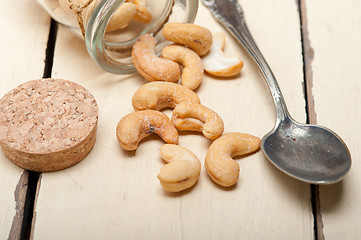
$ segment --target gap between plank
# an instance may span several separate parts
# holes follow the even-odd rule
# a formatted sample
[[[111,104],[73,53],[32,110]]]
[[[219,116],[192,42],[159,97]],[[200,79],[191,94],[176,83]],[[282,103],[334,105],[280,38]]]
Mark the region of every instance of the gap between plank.
[[[38,190],[38,186],[40,186],[39,182],[41,178],[41,173],[30,171],[28,171],[28,184],[25,203],[24,210],[24,216],[21,231],[21,235],[20,240],[26,240],[31,239],[31,235],[32,235],[35,217],[35,211],[37,194]],[[45,56],[45,65],[43,74],[43,78],[50,78],[52,74],[53,61],[55,46],[56,39],[58,27],[57,23],[51,18],[51,21],[48,39],[46,51]]]
[[[30,171],[26,171],[28,174],[28,181],[26,197],[24,208],[24,214],[21,231],[20,238],[22,240],[29,239],[30,237],[31,228],[31,224],[33,216],[33,211],[34,203],[36,188],[40,174],[35,172]]]
[[[46,50],[45,67],[44,69],[43,78],[51,78],[52,74],[53,62],[55,47],[56,40],[58,28],[58,24],[54,21],[56,20],[51,19],[48,41]]]
[[[311,124],[317,124],[317,118],[314,106],[314,99],[312,93],[313,81],[312,62],[314,58],[314,51],[311,45],[309,37],[307,28],[308,24],[306,10],[306,5],[305,0],[297,0],[299,11],[301,30],[302,53],[303,59],[304,86],[304,91],[306,106],[305,108],[306,112],[306,123]],[[317,240],[325,240],[323,233],[323,226],[321,209],[320,204],[319,190],[319,186],[311,184],[310,186],[312,211],[314,219],[314,238]]]

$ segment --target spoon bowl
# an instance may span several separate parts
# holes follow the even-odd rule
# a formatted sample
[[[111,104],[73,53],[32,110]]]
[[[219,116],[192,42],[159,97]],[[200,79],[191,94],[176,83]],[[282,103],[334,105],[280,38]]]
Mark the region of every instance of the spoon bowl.
[[[289,118],[287,118],[282,121],[270,132],[263,137],[261,143],[261,147],[266,157],[279,169],[290,176],[302,181],[314,184],[329,184],[337,182],[342,179],[349,170],[351,166],[351,159],[349,151],[339,136],[327,128],[315,125],[303,124],[297,122]]]
[[[263,137],[261,143],[261,148],[268,160],[272,163],[279,169],[290,176],[302,181],[315,184],[329,184],[338,182],[344,177],[351,167],[351,157],[348,149],[344,142],[334,133],[330,130],[324,127],[314,125],[298,123],[291,118],[277,81],[269,66],[257,46],[247,27],[243,11],[237,0],[203,0],[203,4],[208,7],[213,15],[247,51],[258,66],[266,81],[272,95],[277,115],[277,121],[274,129]]]

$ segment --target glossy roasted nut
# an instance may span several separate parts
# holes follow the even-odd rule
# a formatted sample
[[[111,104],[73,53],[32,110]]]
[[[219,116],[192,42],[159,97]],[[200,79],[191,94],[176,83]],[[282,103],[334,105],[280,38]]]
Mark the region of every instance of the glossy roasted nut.
[[[199,177],[201,169],[201,164],[198,158],[189,150],[183,147],[177,145],[169,144],[164,144],[159,150],[161,157],[168,163],[163,167],[162,167],[158,176],[160,183],[165,190],[171,192],[179,192],[188,188],[194,185],[197,181]]]
[[[174,82],[178,82],[180,77],[180,68],[178,64],[170,60],[160,58],[156,56],[154,48],[155,48],[156,42],[155,38],[148,34],[145,34],[138,38],[133,47],[132,52],[132,60],[135,67],[140,74],[145,78],[150,81],[159,81]]]
[[[238,163],[233,160],[232,157],[242,155],[248,154],[254,152],[259,149],[261,140],[259,138],[249,134],[243,133],[238,133],[234,132],[232,133],[228,133],[220,137],[213,142],[210,147],[207,153],[205,161],[205,168],[209,176],[213,181],[222,186],[228,187],[233,185],[237,183],[239,177],[239,173],[240,169]]]
[[[162,33],[165,38],[170,41],[187,46],[193,50],[200,56],[206,55],[212,45],[212,33],[206,28],[198,25],[187,23],[167,23],[162,30]]]
[[[192,90],[196,89],[201,83],[204,75],[203,63],[199,55],[192,50],[186,47],[178,45],[169,45],[162,50],[161,56],[166,59],[174,61],[184,66],[181,77],[181,84],[186,87]]]
[[[171,121],[166,115],[161,112],[153,110],[144,110],[131,113],[123,117],[118,123],[116,130],[116,135],[121,147],[127,151],[131,151],[136,150],[140,141],[152,133],[156,133],[166,142],[172,144],[178,144],[178,133],[176,129],[173,125]]]
[[[137,90],[133,96],[132,101],[133,108],[136,110],[142,110],[149,109],[160,110],[164,108],[169,107],[174,108],[178,104],[182,102],[189,102],[200,103],[200,100],[197,94],[191,90],[181,85],[175,83],[163,82],[151,82],[143,85]]]
[[[224,77],[228,77],[233,76],[239,73],[242,69],[244,64],[243,61],[238,58],[230,58],[225,56],[222,50],[223,50],[225,43],[225,39],[226,35],[222,32],[220,32],[213,35],[213,43],[211,48],[208,54],[202,58],[204,66],[204,70],[209,73],[215,76]]]
[[[174,109],[172,113],[172,121],[174,125],[178,130],[183,131],[194,131],[203,132],[204,136],[210,139],[215,139],[222,135],[224,129],[224,125],[222,120],[218,114],[212,110],[200,104],[194,103],[179,103]]]

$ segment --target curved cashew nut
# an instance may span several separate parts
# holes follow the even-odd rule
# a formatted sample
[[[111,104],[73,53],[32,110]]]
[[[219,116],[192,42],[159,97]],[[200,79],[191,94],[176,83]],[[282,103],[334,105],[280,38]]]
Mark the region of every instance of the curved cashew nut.
[[[242,69],[244,64],[243,61],[238,58],[229,58],[225,56],[222,50],[224,48],[226,35],[222,32],[214,34],[212,47],[207,55],[202,58],[203,62],[205,71],[215,76],[226,77],[233,76],[239,73]]]
[[[160,136],[165,142],[173,144],[178,144],[178,133],[171,121],[166,115],[161,112],[152,110],[145,110],[132,113],[125,116],[119,121],[117,126],[116,131],[117,138],[122,148],[127,151],[131,151],[136,150],[140,141],[154,132]]]
[[[178,130],[185,131],[194,131],[203,132],[204,136],[210,139],[215,139],[222,135],[224,129],[224,125],[222,120],[218,114],[212,110],[200,104],[194,103],[179,103],[174,109],[172,113],[172,121],[174,125]]]
[[[169,45],[162,50],[161,56],[166,59],[174,61],[184,66],[181,77],[181,81],[182,85],[192,90],[196,89],[200,84],[203,78],[204,72],[203,63],[199,55],[192,50],[183,46],[177,45]]]
[[[180,68],[178,64],[170,60],[157,57],[155,53],[155,48],[156,42],[155,38],[148,34],[145,34],[138,38],[133,47],[132,52],[132,57],[133,63],[138,72],[145,78],[150,81],[159,81],[174,82],[178,82],[180,75]]]
[[[137,90],[133,96],[132,101],[133,108],[136,110],[142,110],[149,109],[160,110],[166,107],[170,107],[174,108],[178,104],[182,102],[190,102],[201,103],[198,95],[191,90],[181,85],[175,83],[163,82],[150,82],[143,85]]]
[[[144,0],[128,0],[128,2],[134,3],[136,6],[136,14],[133,20],[136,22],[143,23],[147,23],[151,22],[152,18],[152,14],[149,8],[147,7],[146,6],[146,1]]]
[[[163,167],[162,167],[158,176],[160,183],[164,189],[170,192],[178,192],[189,188],[194,185],[197,181],[199,177],[201,169],[201,164],[198,158],[189,150],[180,146],[171,144],[164,144],[159,150],[161,157],[168,163]]]
[[[128,26],[130,22],[134,19],[137,13],[136,6],[136,5],[132,3],[124,2],[117,10],[114,14],[109,21],[106,31],[110,32],[115,30],[122,29]]]
[[[77,15],[80,27],[83,28],[84,26],[84,20],[89,17],[92,12],[93,12],[94,6],[97,2],[94,0],[59,0],[59,4],[62,10],[71,15]],[[121,5],[110,19],[106,30],[107,32],[116,30],[121,29],[127,27],[130,22],[135,18],[137,12],[136,9],[136,4],[126,2]]]
[[[259,149],[261,140],[259,138],[249,134],[241,133],[227,133],[214,141],[211,145],[207,153],[205,161],[205,168],[207,171],[209,176],[213,181],[222,186],[228,187],[234,185],[238,181],[240,169],[238,163],[233,160],[232,157],[235,156],[247,154],[255,151]]]
[[[212,34],[207,28],[199,26],[194,24],[184,23],[167,23],[162,30],[163,36],[168,40],[180,44],[185,45],[189,47],[195,51],[199,56],[203,56],[208,52],[211,47],[212,43]]]

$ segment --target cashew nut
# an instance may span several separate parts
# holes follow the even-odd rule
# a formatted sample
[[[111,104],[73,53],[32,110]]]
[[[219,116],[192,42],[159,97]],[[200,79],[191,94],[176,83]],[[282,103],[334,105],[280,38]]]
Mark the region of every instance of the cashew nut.
[[[211,47],[212,43],[212,33],[206,28],[198,25],[186,23],[167,23],[162,30],[163,36],[168,40],[180,44],[185,45],[189,47],[195,51],[199,56],[203,56],[208,52]]]
[[[189,188],[194,185],[197,181],[199,177],[201,169],[201,164],[198,158],[189,150],[183,147],[177,145],[169,144],[164,144],[159,150],[161,157],[168,163],[163,167],[162,167],[158,176],[160,183],[165,190],[171,192],[178,192]]]
[[[164,108],[169,107],[174,108],[178,104],[182,102],[188,102],[201,103],[198,95],[191,90],[181,85],[175,83],[163,82],[150,82],[143,85],[137,90],[133,96],[132,101],[133,108],[136,110],[142,110],[149,109],[160,110]]]
[[[133,47],[132,52],[132,57],[133,63],[138,72],[145,78],[150,81],[159,81],[174,82],[178,82],[180,75],[180,68],[178,64],[170,60],[157,57],[155,53],[155,48],[156,42],[155,38],[148,34],[145,34],[138,38]]]
[[[178,130],[185,131],[194,131],[203,132],[204,136],[210,139],[215,139],[222,135],[224,129],[224,125],[222,120],[218,114],[212,110],[200,104],[196,103],[179,103],[174,109],[172,113],[172,121],[174,125]]]
[[[204,66],[205,71],[215,76],[226,77],[233,76],[239,73],[242,69],[244,64],[243,61],[238,58],[229,58],[225,56],[222,50],[224,48],[226,35],[222,32],[220,32],[213,35],[213,43],[211,48],[208,54],[202,58]]]
[[[178,133],[176,129],[173,125],[170,119],[163,113],[158,111],[152,110],[145,110],[128,114],[122,118],[119,122],[117,126],[116,131],[117,138],[122,148],[127,151],[131,151],[136,150],[140,141],[154,132],[160,136],[165,142],[173,144],[178,144]]]
[[[66,12],[72,15],[77,15],[79,25],[82,31],[84,31],[84,25],[87,19],[93,11],[95,5],[97,1],[93,0],[59,0],[59,4],[61,8]],[[136,5],[132,3],[126,2],[121,5],[110,19],[106,30],[107,32],[125,28],[135,17],[137,12],[136,9]]]
[[[162,50],[161,56],[166,59],[174,61],[184,66],[181,77],[181,81],[182,85],[192,90],[196,89],[200,84],[203,78],[204,72],[203,63],[199,55],[192,50],[183,46],[177,45],[169,45]]]
[[[152,14],[149,8],[147,7],[146,6],[146,1],[144,0],[128,0],[128,2],[134,3],[136,6],[136,14],[133,20],[136,22],[143,23],[147,23],[151,22],[152,18]]]
[[[213,181],[222,186],[228,187],[234,185],[238,181],[240,169],[238,163],[233,160],[231,157],[251,153],[259,149],[261,140],[259,138],[249,134],[241,133],[227,133],[214,141],[211,145],[207,153],[205,161],[205,168],[207,171],[209,176]]]
[[[107,26],[106,31],[112,31],[120,29],[122,29],[128,26],[130,22],[134,19],[137,13],[136,6],[136,5],[132,3],[124,2],[117,10],[111,18]]]

